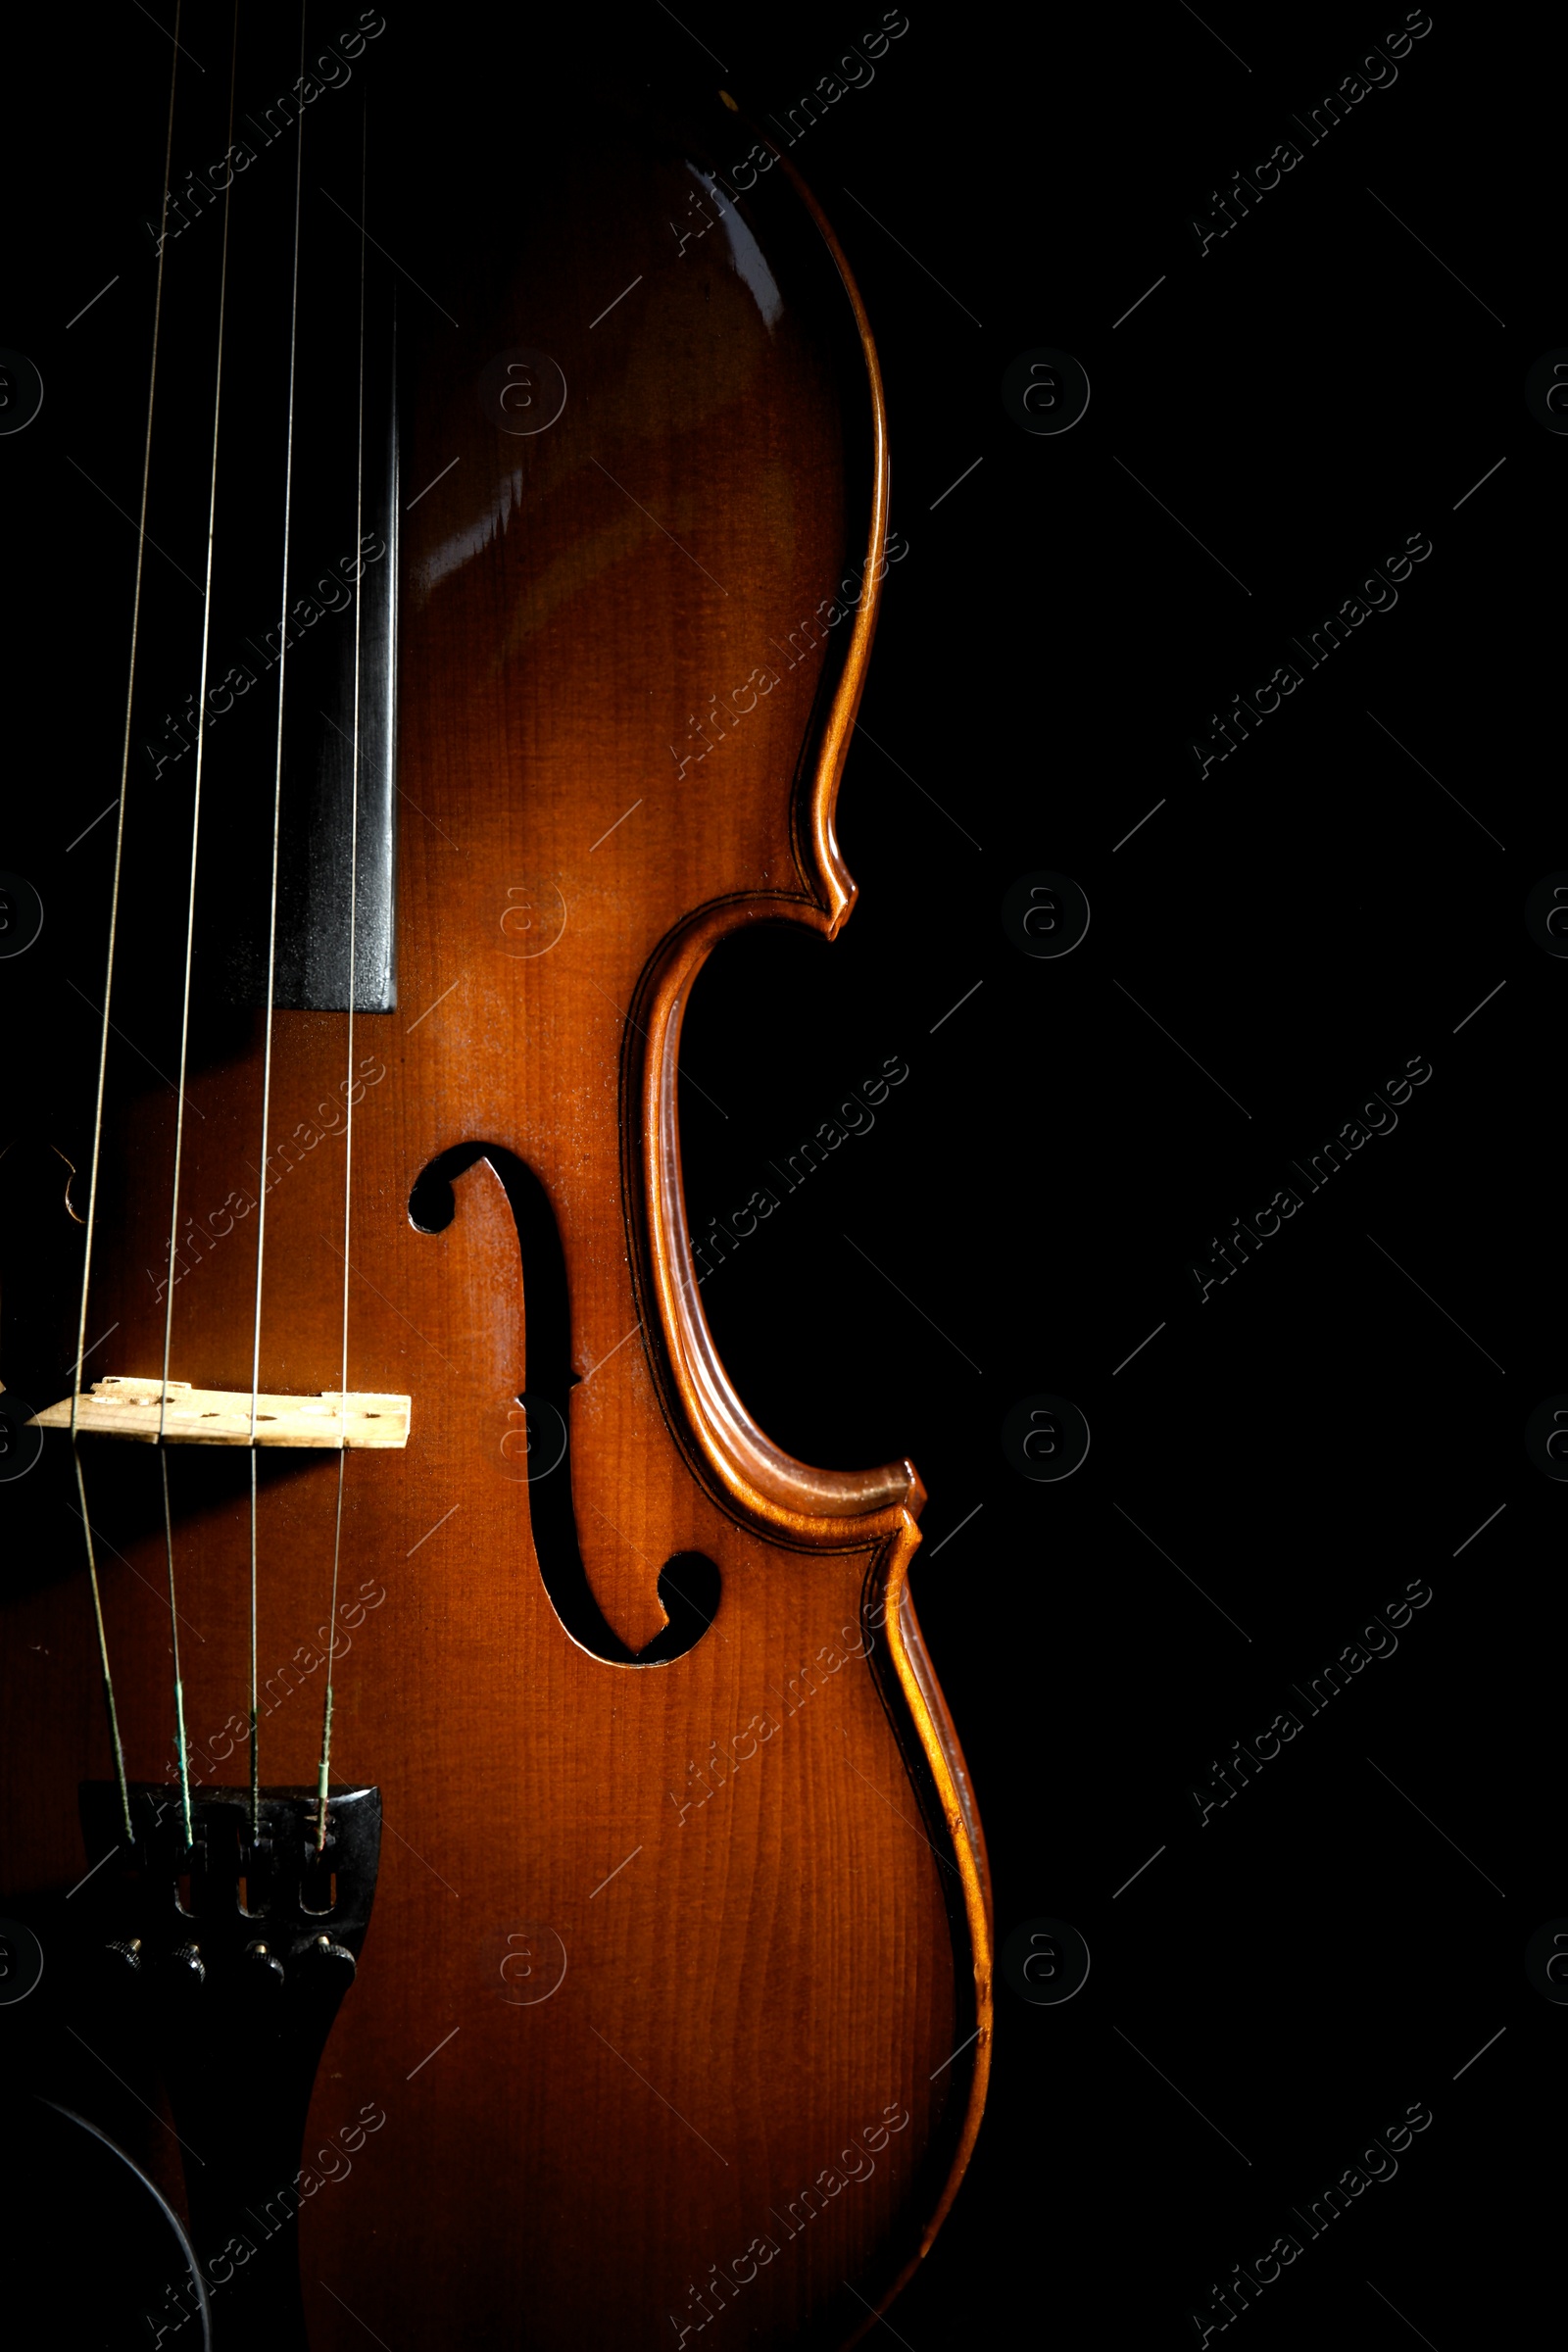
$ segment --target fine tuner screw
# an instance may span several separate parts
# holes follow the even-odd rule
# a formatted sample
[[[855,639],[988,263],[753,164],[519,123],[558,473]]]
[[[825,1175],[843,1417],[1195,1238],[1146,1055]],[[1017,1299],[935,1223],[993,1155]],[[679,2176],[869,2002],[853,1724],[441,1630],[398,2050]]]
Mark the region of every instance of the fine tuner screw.
[[[252,1964],[248,1974],[248,1981],[258,1984],[266,1983],[275,1988],[281,1986],[284,1981],[285,1971],[282,1963],[264,1940],[253,1940],[245,1946],[245,1956]]]
[[[330,1967],[341,1972],[342,1982],[346,1984],[352,1982],[357,1972],[357,1964],[352,1952],[325,1934],[318,1934],[305,1944],[298,1956],[309,1963],[312,1976],[321,1981],[327,1977]]]

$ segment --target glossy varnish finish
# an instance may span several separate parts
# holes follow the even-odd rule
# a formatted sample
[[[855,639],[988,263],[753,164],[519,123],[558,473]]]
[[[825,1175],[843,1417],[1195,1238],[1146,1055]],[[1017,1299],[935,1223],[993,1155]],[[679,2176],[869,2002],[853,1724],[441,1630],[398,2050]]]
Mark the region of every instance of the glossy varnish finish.
[[[680,1018],[705,956],[737,924],[785,918],[834,932],[854,900],[832,833],[832,803],[868,649],[887,515],[881,398],[868,334],[807,198],[778,171],[754,216],[715,198],[677,145],[622,125],[576,177],[540,172],[451,305],[464,323],[405,332],[403,498],[443,473],[404,520],[398,1011],[357,1020],[348,1387],[413,1396],[409,1448],[348,1457],[342,1588],[360,1618],[338,1671],[332,1777],[380,1787],[387,1824],[372,1928],[319,2075],[306,2155],[374,2099],[387,2121],[299,2219],[312,2342],[529,2348],[847,2342],[928,2243],[973,2141],[989,2051],[989,1937],[982,1845],[955,1741],[905,1593],[922,1490],[907,1462],[854,1476],[808,1470],[772,1446],[732,1392],[709,1338],[684,1225],[675,1108]],[[415,1225],[410,1193],[436,1155],[468,1143],[515,1155],[541,1182],[564,1251],[573,1373],[566,1478],[604,1657],[565,1633],[536,1565],[521,1442],[527,1300],[512,1205],[486,1157],[458,1176],[444,1231]],[[79,1875],[75,1780],[108,1771],[85,1596],[74,1577],[10,1609],[7,1783],[15,1885],[60,1885]],[[314,1777],[338,1462],[313,1455],[263,1488],[261,1667],[278,1697],[263,1722],[265,1782]],[[339,1388],[342,1142],[312,1144],[269,1191],[261,1385],[313,1394]],[[110,1372],[157,1375],[164,1333],[145,1271],[167,1247],[170,1097],[146,1094],[112,1142],[95,1260],[93,1325],[120,1323]],[[206,1639],[184,1656],[189,1736],[204,1752],[245,1695],[247,1520],[237,1486],[177,1524],[182,1606]],[[162,1543],[150,1526],[105,1564],[106,1603],[130,1777],[161,1778],[171,1755],[166,1621],[128,1570],[160,1582]],[[216,1241],[176,1288],[171,1373],[203,1387],[249,1390],[255,1216]],[[181,1184],[197,1212],[245,1184],[255,1161],[260,1022],[246,1049],[198,1073]],[[346,1069],[341,1015],[275,1016],[272,1136],[309,1131]],[[568,387],[560,418],[533,437],[499,430],[480,391],[487,366],[517,349],[550,354]],[[661,1568],[694,1552],[717,1565],[722,1592],[712,1627],[671,1663],[624,1663],[662,1633]],[[875,1380],[879,1332],[847,1326],[827,1284],[799,1310],[822,1348],[854,1348]],[[156,1473],[143,1449],[84,1443],[90,1493]],[[23,1658],[37,1641],[60,1658],[46,1722]]]

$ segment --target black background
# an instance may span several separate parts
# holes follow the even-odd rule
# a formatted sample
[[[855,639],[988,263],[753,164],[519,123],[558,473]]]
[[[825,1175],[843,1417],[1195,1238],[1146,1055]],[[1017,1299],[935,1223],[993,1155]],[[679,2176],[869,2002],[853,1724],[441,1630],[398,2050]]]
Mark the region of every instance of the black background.
[[[1290,123],[1405,12],[978,11],[915,3],[906,30],[794,154],[843,238],[882,352],[902,532],[839,814],[859,906],[834,946],[780,931],[726,947],[701,986],[686,1031],[685,1152],[693,1226],[727,1212],[890,1054],[910,1071],[876,1118],[706,1286],[718,1346],[752,1411],[795,1454],[843,1467],[912,1455],[930,1494],[914,1597],[972,1769],[995,1868],[998,1937],[1048,1915],[1081,1930],[1094,1966],[1069,2005],[1031,2006],[999,1981],[992,2101],[969,2176],[934,2253],[888,2320],[912,2351],[1060,2331],[1073,2344],[1195,2342],[1213,2288],[1293,2229],[1305,2251],[1238,2322],[1248,2343],[1495,2341],[1509,2305],[1546,2289],[1562,2019],[1525,1981],[1527,1936],[1568,1906],[1556,1854],[1562,1494],[1525,1457],[1527,1413],[1562,1387],[1553,1205],[1565,970],[1526,936],[1524,897],[1564,853],[1554,689],[1564,442],[1529,416],[1523,376],[1565,333],[1555,245],[1559,53],[1540,17],[1439,7],[1386,87],[1314,147]],[[117,786],[134,529],[66,458],[135,512],[169,38],[131,7],[14,32],[4,119],[10,182],[1,337],[42,369],[44,412],[0,452],[6,529],[5,864],[33,880],[48,909],[40,950],[1,969],[10,1135],[81,1114],[92,1030],[61,1009],[60,977],[99,972],[108,848],[65,849]],[[596,52],[722,81],[756,112],[789,106],[882,12],[682,10],[687,30],[652,4],[539,39],[540,72],[591,75]],[[1188,1269],[1415,1055],[1434,1071],[1380,1138],[1203,1302]],[[1398,596],[1201,778],[1188,744],[1416,532],[1433,542]],[[1434,1595],[1381,1659],[1204,1825],[1191,1794],[1414,1579]],[[491,11],[389,7],[376,71],[449,109],[489,61]],[[1020,954],[1000,920],[1008,885],[1036,868],[1072,875],[1094,909],[1088,937],[1059,962]],[[1002,1453],[1004,1414],[1042,1391],[1079,1404],[1094,1444],[1070,1481],[1028,1484]],[[1040,345],[1074,353],[1094,389],[1070,434],[1029,435],[1003,409],[1004,369]],[[1434,2122],[1320,2241],[1290,2218],[1415,2101]],[[1203,254],[1188,221],[1288,135],[1302,162]]]

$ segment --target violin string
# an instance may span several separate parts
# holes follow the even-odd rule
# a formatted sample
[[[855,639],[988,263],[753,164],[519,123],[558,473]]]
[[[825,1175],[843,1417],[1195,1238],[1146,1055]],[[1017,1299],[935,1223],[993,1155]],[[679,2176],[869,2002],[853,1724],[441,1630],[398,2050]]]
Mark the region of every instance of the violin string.
[[[93,1147],[86,1216],[78,1328],[78,1351],[74,1370],[70,1433],[84,1532],[100,1659],[122,1810],[127,1844],[133,1841],[127,1784],[78,1444],[78,1415],[92,1266],[120,901],[123,857],[133,705],[136,674],[160,331],[176,87],[181,0],[176,0],[159,244],[140,508],[132,604],[126,700],[107,949],[103,1015],[95,1098]]]
[[[328,1636],[329,1640],[318,1794],[318,1851],[324,1852],[327,1831],[327,1793],[334,1684],[336,1623],[346,1463],[346,1405],[348,1375],[354,1085],[354,1032],[357,986],[357,940],[358,826],[360,780],[361,674],[363,589],[355,608],[354,693],[350,848],[350,899],[345,1148],[343,1277],[339,1430],[339,1457]],[[362,174],[356,518],[355,541],[357,563],[363,548],[365,382],[366,239],[368,154],[368,106],[362,120]]]
[[[287,644],[288,589],[291,516],[303,168],[304,114],[297,120],[296,181],[292,267],[289,368],[278,662],[278,684],[262,1106],[262,1132],[253,1331],[253,1360],[249,1440],[252,1450],[250,1525],[250,1599],[253,1630],[250,1701],[253,1808],[253,1830],[259,1830],[259,1788],[257,1681],[255,1633],[258,1575],[258,1500],[255,1456],[258,1409],[272,1054]],[[306,41],[306,8],[302,0],[300,59],[303,87]]]
[[[250,1674],[249,1713],[252,1827],[253,1842],[261,1837],[261,1803],[258,1739],[258,1699],[257,1588],[256,1565],[257,1490],[257,1451],[253,1445],[250,1450],[250,1487],[251,1570],[249,1597]]]
[[[185,1847],[189,1848],[193,1842],[187,1751],[184,1723],[183,1696],[178,1644],[178,1614],[176,1606],[168,1446],[161,1444],[159,1447],[165,1518],[176,1731],[175,1738]]]
[[[108,1654],[107,1641],[91,1528],[89,1521],[79,1448],[73,1440],[73,1455],[85,1539],[91,1594],[99,1651],[102,1682],[114,1755],[117,1781],[127,1845],[134,1842],[125,1767]]]
[[[197,729],[172,1181],[172,1185],[163,1364],[159,1426],[173,1662],[176,1746],[186,1845],[192,1838],[187,1750],[180,1668],[167,1429],[188,1051],[197,874],[206,727],[225,309],[232,172],[223,202],[204,605],[197,711]],[[237,60],[238,2],[234,1],[228,124],[225,152],[231,153]]]

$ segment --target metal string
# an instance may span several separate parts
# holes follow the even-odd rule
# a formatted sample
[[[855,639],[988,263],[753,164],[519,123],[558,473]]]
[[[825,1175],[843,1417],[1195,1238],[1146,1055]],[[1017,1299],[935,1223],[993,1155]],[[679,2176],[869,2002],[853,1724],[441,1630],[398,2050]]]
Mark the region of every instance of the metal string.
[[[78,1443],[77,1427],[94,1238],[125,822],[134,687],[135,683],[162,302],[177,69],[181,0],[176,0],[161,220],[141,496],[133,593],[125,717],[108,938],[102,1028],[95,1103],[93,1148],[84,1241],[84,1257],[78,1328],[78,1352],[74,1368],[70,1432],[84,1532],[101,1669],[126,1841],[134,1842],[128,1793]]]
[[[258,1571],[258,1521],[255,1454],[258,1405],[273,1027],[288,611],[288,589],[296,369],[304,120],[303,112],[297,122],[296,192],[292,272],[289,373],[278,667],[278,690],[262,1114],[261,1180],[259,1190],[250,1432],[252,1466],[250,1528],[250,1593],[252,1628],[250,1712],[252,1770],[253,1830],[259,1832],[259,1796],[257,1669],[255,1631]],[[301,1],[301,78],[305,72],[306,9]]]
[[[336,1620],[345,1482],[354,1088],[354,1022],[356,998],[357,851],[360,776],[360,703],[363,590],[355,605],[354,698],[350,876],[350,902],[344,1203],[343,1284],[338,1472],[330,1609],[328,1622],[329,1642],[318,1796],[318,1852],[324,1852],[327,1831],[327,1791],[332,1719]],[[366,240],[368,147],[368,107],[362,127],[361,243],[356,527],[357,562],[363,547],[365,379]]]
[[[169,1475],[169,1455],[167,1446],[160,1444],[159,1458],[161,1463],[166,1535],[176,1730],[176,1743],[185,1847],[189,1848],[193,1842],[187,1751],[184,1725],[183,1695],[178,1643],[178,1614],[176,1604]]]
[[[127,1844],[133,1843],[134,1836],[131,1823],[125,1767],[108,1655],[107,1642],[91,1529],[88,1517],[79,1447],[73,1440],[73,1454],[86,1545],[91,1594],[99,1651],[103,1687]]]
[[[252,1840],[261,1836],[261,1758],[256,1752],[256,1448],[252,1447]]]
[[[159,1425],[173,1662],[176,1742],[185,1842],[192,1842],[188,1761],[179,1657],[172,1511],[166,1436],[186,1087],[200,818],[205,743],[210,644],[230,202],[233,172],[224,193],[208,526],[194,785],[173,1168],[162,1388]],[[237,61],[238,5],[236,0],[232,40],[227,152],[231,153]]]

